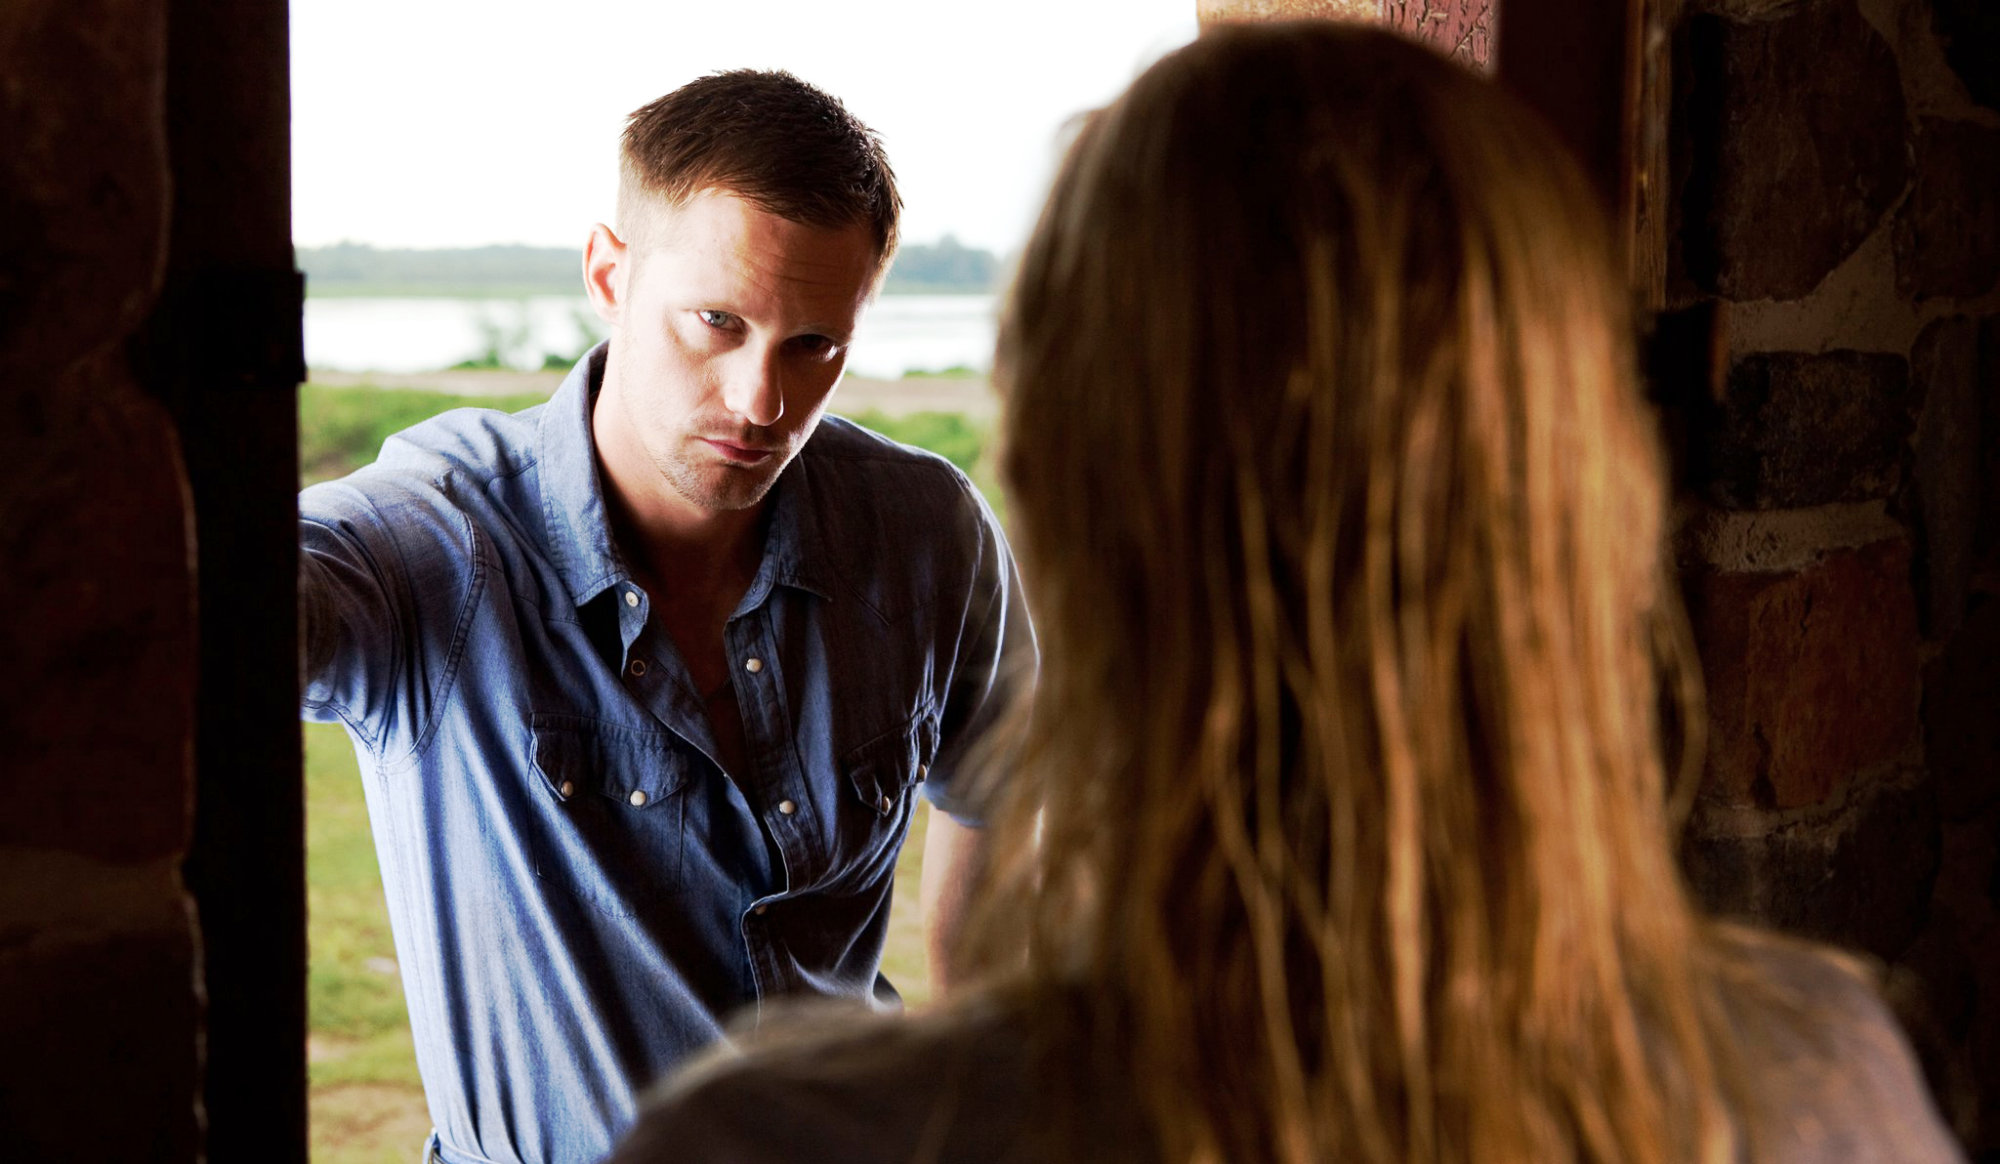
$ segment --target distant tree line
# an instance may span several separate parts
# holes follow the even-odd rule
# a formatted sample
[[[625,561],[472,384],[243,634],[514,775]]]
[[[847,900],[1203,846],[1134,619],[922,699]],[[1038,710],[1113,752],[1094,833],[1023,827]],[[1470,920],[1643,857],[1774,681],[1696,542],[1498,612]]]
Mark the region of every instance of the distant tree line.
[[[939,294],[996,291],[1000,281],[1000,263],[990,251],[965,246],[949,233],[936,244],[907,243],[899,247],[883,289],[885,293],[926,293]]]
[[[506,245],[445,249],[383,249],[364,244],[345,242],[322,248],[298,248],[297,263],[306,276],[309,295],[433,295],[474,297],[581,293],[580,252],[572,249]]]
[[[442,249],[386,249],[345,241],[328,247],[298,248],[297,263],[307,276],[308,294],[320,296],[418,296],[493,297],[581,294],[581,253],[575,249],[505,245]],[[1000,276],[1000,262],[992,252],[965,246],[948,234],[935,244],[907,243],[900,247],[884,286],[885,294],[958,294],[996,291]]]

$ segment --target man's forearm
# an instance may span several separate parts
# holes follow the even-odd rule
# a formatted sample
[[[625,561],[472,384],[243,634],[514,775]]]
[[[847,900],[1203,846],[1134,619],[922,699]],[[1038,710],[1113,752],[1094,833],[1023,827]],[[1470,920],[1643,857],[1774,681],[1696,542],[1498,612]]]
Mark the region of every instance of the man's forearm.
[[[924,922],[926,954],[935,997],[946,997],[960,978],[956,957],[957,939],[976,872],[983,857],[984,831],[959,823],[946,813],[933,809],[930,814],[922,866],[920,900]]]

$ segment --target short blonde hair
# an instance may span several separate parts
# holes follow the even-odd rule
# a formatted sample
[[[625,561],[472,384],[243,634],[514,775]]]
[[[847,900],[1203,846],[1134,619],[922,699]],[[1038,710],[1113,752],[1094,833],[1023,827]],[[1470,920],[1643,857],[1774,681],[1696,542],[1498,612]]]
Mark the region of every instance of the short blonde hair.
[[[725,189],[778,216],[802,224],[836,229],[858,224],[869,230],[884,268],[895,254],[902,203],[891,166],[876,134],[848,112],[838,99],[784,71],[735,70],[704,76],[632,112],[622,136],[618,217],[621,234],[642,234],[652,204],[678,205],[705,189]]]

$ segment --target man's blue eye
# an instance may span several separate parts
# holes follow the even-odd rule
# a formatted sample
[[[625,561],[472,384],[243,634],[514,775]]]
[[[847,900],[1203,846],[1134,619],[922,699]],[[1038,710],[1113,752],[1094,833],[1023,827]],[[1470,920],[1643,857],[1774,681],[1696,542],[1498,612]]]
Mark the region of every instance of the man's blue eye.
[[[697,312],[698,318],[708,326],[718,329],[726,329],[732,324],[734,317],[725,312],[710,310],[702,310]]]

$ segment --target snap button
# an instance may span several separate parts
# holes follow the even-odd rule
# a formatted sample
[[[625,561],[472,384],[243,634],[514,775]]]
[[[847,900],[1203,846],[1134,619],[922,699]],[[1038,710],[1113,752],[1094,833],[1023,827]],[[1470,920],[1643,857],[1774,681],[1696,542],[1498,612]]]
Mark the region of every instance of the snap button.
[[[793,815],[796,811],[797,806],[790,798],[780,801],[777,807],[780,814],[788,816]]]
[[[753,657],[746,660],[744,664],[745,670],[754,674],[762,671],[764,665],[761,659]]]
[[[642,659],[633,659],[630,665],[630,672],[632,676],[637,677],[643,676],[646,672],[647,668],[645,661]]]
[[[624,595],[626,604],[630,607],[637,607],[641,601],[636,591],[628,591]]]
[[[574,794],[574,786],[573,782],[565,780],[559,788],[560,795],[566,799],[570,797]]]
[[[878,797],[877,806],[879,811],[886,813],[890,810],[892,803],[891,798],[885,794]]]
[[[753,913],[760,916],[766,913],[768,905],[760,903],[753,907]]]
[[[634,790],[630,795],[629,800],[632,805],[636,807],[642,807],[647,801],[647,794],[641,790]]]
[[[919,764],[916,773],[916,778],[918,782],[923,782],[927,777],[928,773],[928,769],[927,765]]]

